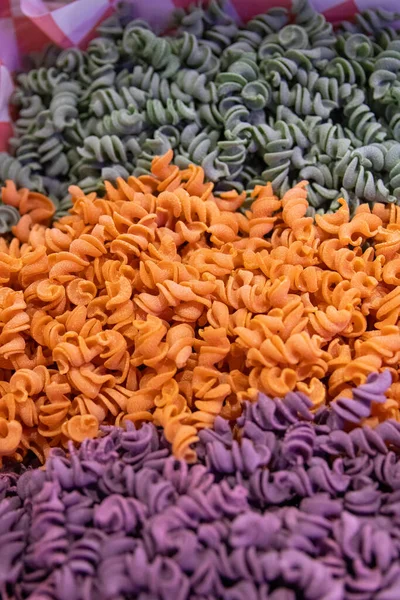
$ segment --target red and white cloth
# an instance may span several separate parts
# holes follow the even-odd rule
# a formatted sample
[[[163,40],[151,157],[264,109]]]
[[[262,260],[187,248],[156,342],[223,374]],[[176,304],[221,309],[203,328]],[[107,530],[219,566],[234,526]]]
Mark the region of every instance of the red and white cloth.
[[[100,22],[112,14],[118,0],[0,0],[0,151],[6,149],[8,139],[11,133],[11,121],[8,109],[9,100],[13,87],[10,73],[19,68],[21,64],[21,58],[31,52],[39,50],[52,41],[64,49],[71,46],[83,46],[89,41]],[[336,22],[353,17],[356,12],[378,7],[391,11],[400,10],[399,0],[310,0],[314,7],[331,21]],[[193,0],[129,0],[132,4],[132,11],[135,17],[147,19],[152,25],[160,27],[167,22],[173,10],[179,7],[188,7]],[[239,21],[244,21],[273,7],[279,6],[289,8],[293,0],[227,0],[227,9],[231,16]]]

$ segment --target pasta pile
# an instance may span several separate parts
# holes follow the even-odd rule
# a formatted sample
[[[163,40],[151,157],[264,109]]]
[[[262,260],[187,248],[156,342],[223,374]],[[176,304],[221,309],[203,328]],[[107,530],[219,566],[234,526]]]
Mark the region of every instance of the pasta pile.
[[[400,415],[400,39],[393,13],[370,10],[335,29],[304,0],[293,0],[293,11],[277,7],[239,27],[225,11],[223,0],[178,11],[173,25],[161,36],[140,20],[129,20],[124,7],[103,23],[86,50],[49,48],[39,57],[30,57],[32,70],[18,75],[12,101],[18,112],[9,153],[0,153],[0,600],[351,600],[398,600],[400,596],[399,493]]]
[[[173,148],[177,165],[184,169],[191,163],[202,166],[208,179],[216,183],[218,189],[245,189],[271,181],[275,192],[281,195],[301,180],[309,180],[309,213],[338,210],[340,195],[349,200],[351,211],[364,202],[394,202],[400,199],[400,124],[398,108],[398,78],[400,70],[399,35],[393,23],[397,16],[383,11],[367,11],[353,24],[345,23],[337,30],[303,0],[294,0],[293,15],[279,7],[253,19],[244,27],[239,27],[223,9],[224,2],[212,0],[206,10],[195,5],[189,13],[181,12],[173,34],[158,37],[145,22],[114,16],[99,27],[99,36],[90,42],[86,52],[75,48],[47,51],[33,70],[19,75],[13,101],[19,111],[9,154],[0,154],[0,181],[13,178],[16,184],[49,194],[57,206],[57,217],[64,215],[70,206],[67,187],[74,182],[85,192],[104,191],[103,181],[149,173],[152,159]]]
[[[8,471],[0,475],[0,529],[2,533],[0,573],[0,592],[2,599],[101,600],[283,600],[397,600],[400,585],[398,501],[400,423],[388,421],[373,430],[363,426],[348,432],[338,429],[322,412],[313,424],[309,401],[301,394],[291,394],[281,401],[261,396],[257,404],[248,405],[240,422],[237,437],[226,422],[219,417],[214,431],[205,429],[198,444],[199,461],[195,466],[173,459],[159,431],[150,423],[137,430],[130,423],[126,431],[113,427],[106,428],[101,439],[85,441],[78,450],[71,447],[69,456],[59,450],[51,453],[46,470],[32,469],[20,475]],[[388,381],[384,373],[357,389],[359,396],[380,401]]]
[[[239,212],[246,196],[233,191],[213,196],[213,184],[205,182],[203,169],[192,165],[184,171],[173,165],[171,151],[153,160],[152,175],[118,179],[116,188],[107,181],[104,199],[71,185],[74,209],[51,228],[32,222],[14,230],[16,237],[9,243],[0,239],[0,455],[20,459],[29,448],[43,460],[51,446],[97,436],[100,424],[151,421],[162,427],[175,455],[192,461],[199,430],[212,426],[217,414],[233,421],[241,412],[243,401],[255,399],[259,391],[279,398],[294,390],[308,394],[315,410],[340,396],[352,398],[352,387],[364,383],[369,373],[389,369],[393,379],[386,402],[373,407],[370,424],[392,417],[399,419],[399,336],[400,209],[393,205],[360,206],[352,219],[346,201],[335,214],[307,218],[307,182],[301,182],[278,199],[270,184],[253,189],[251,210]]]

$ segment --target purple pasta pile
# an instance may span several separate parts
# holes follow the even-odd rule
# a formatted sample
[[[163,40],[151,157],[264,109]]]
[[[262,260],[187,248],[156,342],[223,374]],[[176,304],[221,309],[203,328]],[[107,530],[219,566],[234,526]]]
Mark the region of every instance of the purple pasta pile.
[[[247,405],[244,413],[233,428],[219,416],[213,430],[203,430],[198,447],[199,462],[193,466],[174,458],[161,432],[149,423],[136,430],[129,422],[126,430],[113,427],[105,428],[101,439],[87,440],[77,450],[71,445],[68,454],[55,449],[44,469],[29,469],[21,473],[0,473],[0,592],[2,600],[123,600],[127,599],[150,600],[399,600],[400,594],[400,423],[389,420],[372,429],[358,424],[369,413],[373,402],[383,402],[391,379],[389,372],[369,376],[367,383],[356,390],[353,399],[343,399],[313,416],[309,399],[300,393],[289,393],[282,401],[261,395],[257,403]]]

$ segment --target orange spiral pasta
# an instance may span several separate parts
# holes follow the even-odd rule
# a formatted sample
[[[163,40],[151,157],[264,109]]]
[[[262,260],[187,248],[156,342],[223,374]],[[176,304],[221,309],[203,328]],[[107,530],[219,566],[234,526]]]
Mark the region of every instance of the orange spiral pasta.
[[[183,171],[171,164],[172,152],[153,160],[152,175],[105,183],[105,195],[87,194],[74,185],[69,189],[74,203],[69,215],[48,228],[51,212],[47,199],[7,183],[2,198],[27,216],[11,241],[0,239],[0,456],[21,460],[30,449],[43,461],[52,446],[96,436],[101,425],[151,421],[162,428],[177,457],[195,460],[194,446],[200,429],[211,426],[218,414],[232,421],[240,414],[243,401],[256,399],[258,391],[279,397],[296,390],[309,395],[316,409],[342,395],[351,397],[353,387],[365,382],[368,373],[390,368],[393,380],[386,403],[373,408],[370,425],[389,417],[400,419],[400,236],[398,207],[375,204],[372,210],[363,204],[352,218],[343,198],[337,213],[307,217],[307,182],[301,182],[278,199],[269,184],[251,191],[251,208],[238,213],[247,196],[233,191],[213,195],[213,185],[205,181],[202,168],[191,165]]]
[[[17,225],[12,228],[12,232],[23,242],[28,242],[31,232],[36,224],[49,225],[52,218],[55,212],[55,208],[53,202],[45,196],[39,193],[31,191],[25,188],[17,190],[14,182],[8,180],[2,190],[2,202],[7,205],[13,206],[18,209],[21,217]]]

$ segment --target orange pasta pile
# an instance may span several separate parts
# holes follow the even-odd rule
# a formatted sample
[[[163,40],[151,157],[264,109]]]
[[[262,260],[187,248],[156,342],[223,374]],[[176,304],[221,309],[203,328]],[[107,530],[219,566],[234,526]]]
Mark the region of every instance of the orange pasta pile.
[[[97,436],[100,424],[152,421],[162,426],[176,456],[194,460],[193,446],[200,428],[212,426],[217,414],[234,420],[244,399],[255,399],[258,391],[281,397],[293,389],[309,394],[316,409],[364,382],[370,372],[391,368],[393,381],[386,404],[375,409],[373,420],[399,416],[400,287],[400,207],[376,204],[372,211],[363,204],[351,220],[345,200],[336,214],[307,218],[306,181],[297,185],[278,200],[270,185],[253,189],[251,211],[237,212],[246,197],[233,191],[215,198],[212,184],[204,182],[203,169],[192,165],[184,172],[170,164],[171,154],[153,160],[152,175],[118,181],[117,189],[107,182],[104,199],[72,186],[73,210],[50,229],[38,223],[15,231],[13,242],[0,241],[0,453],[20,460],[29,448],[43,460],[52,446]]]
[[[29,238],[29,234],[34,224],[38,224],[49,225],[55,212],[55,208],[53,202],[44,195],[37,192],[33,192],[25,188],[17,190],[14,182],[8,180],[2,190],[2,202],[6,205],[12,206],[18,210],[21,216],[16,226],[12,228],[13,234],[17,236],[20,241],[24,242],[28,242]]]

